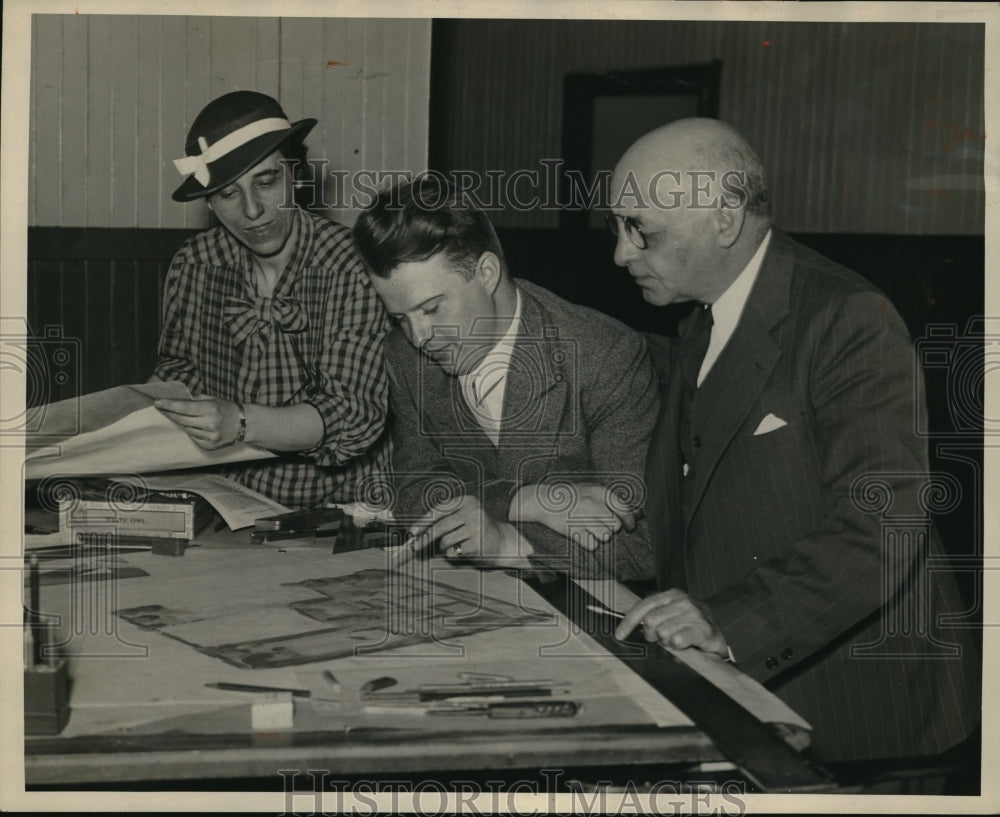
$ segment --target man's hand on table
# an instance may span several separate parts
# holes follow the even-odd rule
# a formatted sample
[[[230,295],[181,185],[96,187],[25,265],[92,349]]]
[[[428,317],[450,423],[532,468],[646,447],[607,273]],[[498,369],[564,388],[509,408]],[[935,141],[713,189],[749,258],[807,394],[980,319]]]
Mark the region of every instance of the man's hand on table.
[[[202,448],[212,450],[232,445],[236,440],[239,426],[240,410],[236,403],[207,395],[199,395],[190,400],[161,398],[154,401],[154,406],[158,409],[190,436],[193,441]]]
[[[461,559],[484,565],[511,566],[523,561],[533,550],[512,524],[495,519],[488,514],[476,497],[465,495],[457,503],[451,502],[433,509],[410,527],[410,535],[419,540],[418,548],[435,542],[438,549],[449,560]]]
[[[617,625],[614,636],[620,640],[626,639],[635,628],[641,625],[645,639],[675,649],[692,647],[727,658],[731,655],[724,637],[712,618],[710,610],[704,603],[692,598],[682,591],[674,588],[641,599]]]
[[[632,531],[637,523],[635,513],[609,487],[596,483],[553,482],[523,486],[510,503],[509,518],[516,522],[534,522],[542,524],[589,551],[593,551],[610,540],[620,530]]]

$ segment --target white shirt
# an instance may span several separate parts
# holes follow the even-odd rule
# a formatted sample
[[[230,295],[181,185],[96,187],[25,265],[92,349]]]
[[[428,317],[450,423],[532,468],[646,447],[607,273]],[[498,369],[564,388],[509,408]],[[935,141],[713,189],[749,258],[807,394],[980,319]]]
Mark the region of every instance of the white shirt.
[[[516,302],[514,314],[504,335],[491,349],[471,372],[459,376],[463,396],[477,421],[494,445],[498,445],[507,375],[520,326],[521,304],[520,292],[516,290]]]
[[[709,344],[699,372],[697,383],[699,387],[719,356],[735,330],[758,273],[771,238],[770,228],[753,256],[740,274],[720,297],[711,305],[713,322]]]

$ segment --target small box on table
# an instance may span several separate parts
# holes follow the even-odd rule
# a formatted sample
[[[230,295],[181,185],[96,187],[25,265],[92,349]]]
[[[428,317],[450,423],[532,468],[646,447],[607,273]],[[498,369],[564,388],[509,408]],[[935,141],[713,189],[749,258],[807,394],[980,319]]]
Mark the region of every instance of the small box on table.
[[[213,519],[213,507],[202,497],[191,492],[149,490],[110,480],[89,478],[76,483],[79,490],[77,495],[59,497],[59,521],[61,530],[69,531],[71,543],[93,544],[96,536],[126,542],[140,540],[162,545],[160,551],[174,555],[183,554],[183,547],[197,536]]]

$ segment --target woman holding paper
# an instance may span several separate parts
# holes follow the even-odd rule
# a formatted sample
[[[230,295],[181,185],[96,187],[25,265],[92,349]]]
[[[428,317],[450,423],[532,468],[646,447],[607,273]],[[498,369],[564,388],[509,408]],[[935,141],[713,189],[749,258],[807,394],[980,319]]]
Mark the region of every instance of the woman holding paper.
[[[215,99],[196,118],[187,137],[186,155],[174,163],[187,177],[172,197],[179,202],[204,199],[221,224],[186,241],[173,260],[165,283],[162,334],[154,379],[181,381],[196,396],[190,400],[160,399],[155,405],[206,450],[247,443],[276,452],[277,459],[229,468],[226,475],[290,507],[311,507],[326,501],[353,501],[364,476],[388,469],[384,435],[387,389],[381,351],[386,319],[352,244],[347,228],[298,208],[293,202],[292,159],[316,119],[290,122],[274,98],[241,90]]]

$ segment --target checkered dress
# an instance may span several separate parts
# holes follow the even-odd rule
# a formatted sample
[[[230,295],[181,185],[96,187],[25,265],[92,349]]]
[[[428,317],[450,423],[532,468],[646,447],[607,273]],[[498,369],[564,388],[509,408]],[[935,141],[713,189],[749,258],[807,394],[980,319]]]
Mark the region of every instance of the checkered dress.
[[[156,374],[161,380],[181,380],[193,394],[206,394],[247,404],[282,406],[306,402],[316,407],[326,428],[321,443],[309,451],[280,455],[268,462],[226,467],[224,474],[290,507],[312,507],[324,501],[353,501],[359,480],[369,474],[388,473],[389,451],[384,430],[387,408],[387,391],[382,346],[386,325],[385,314],[354,249],[348,228],[300,210],[297,251],[268,299],[258,296],[252,283],[250,252],[222,227],[202,232],[184,243],[173,260],[165,282],[163,320]]]

